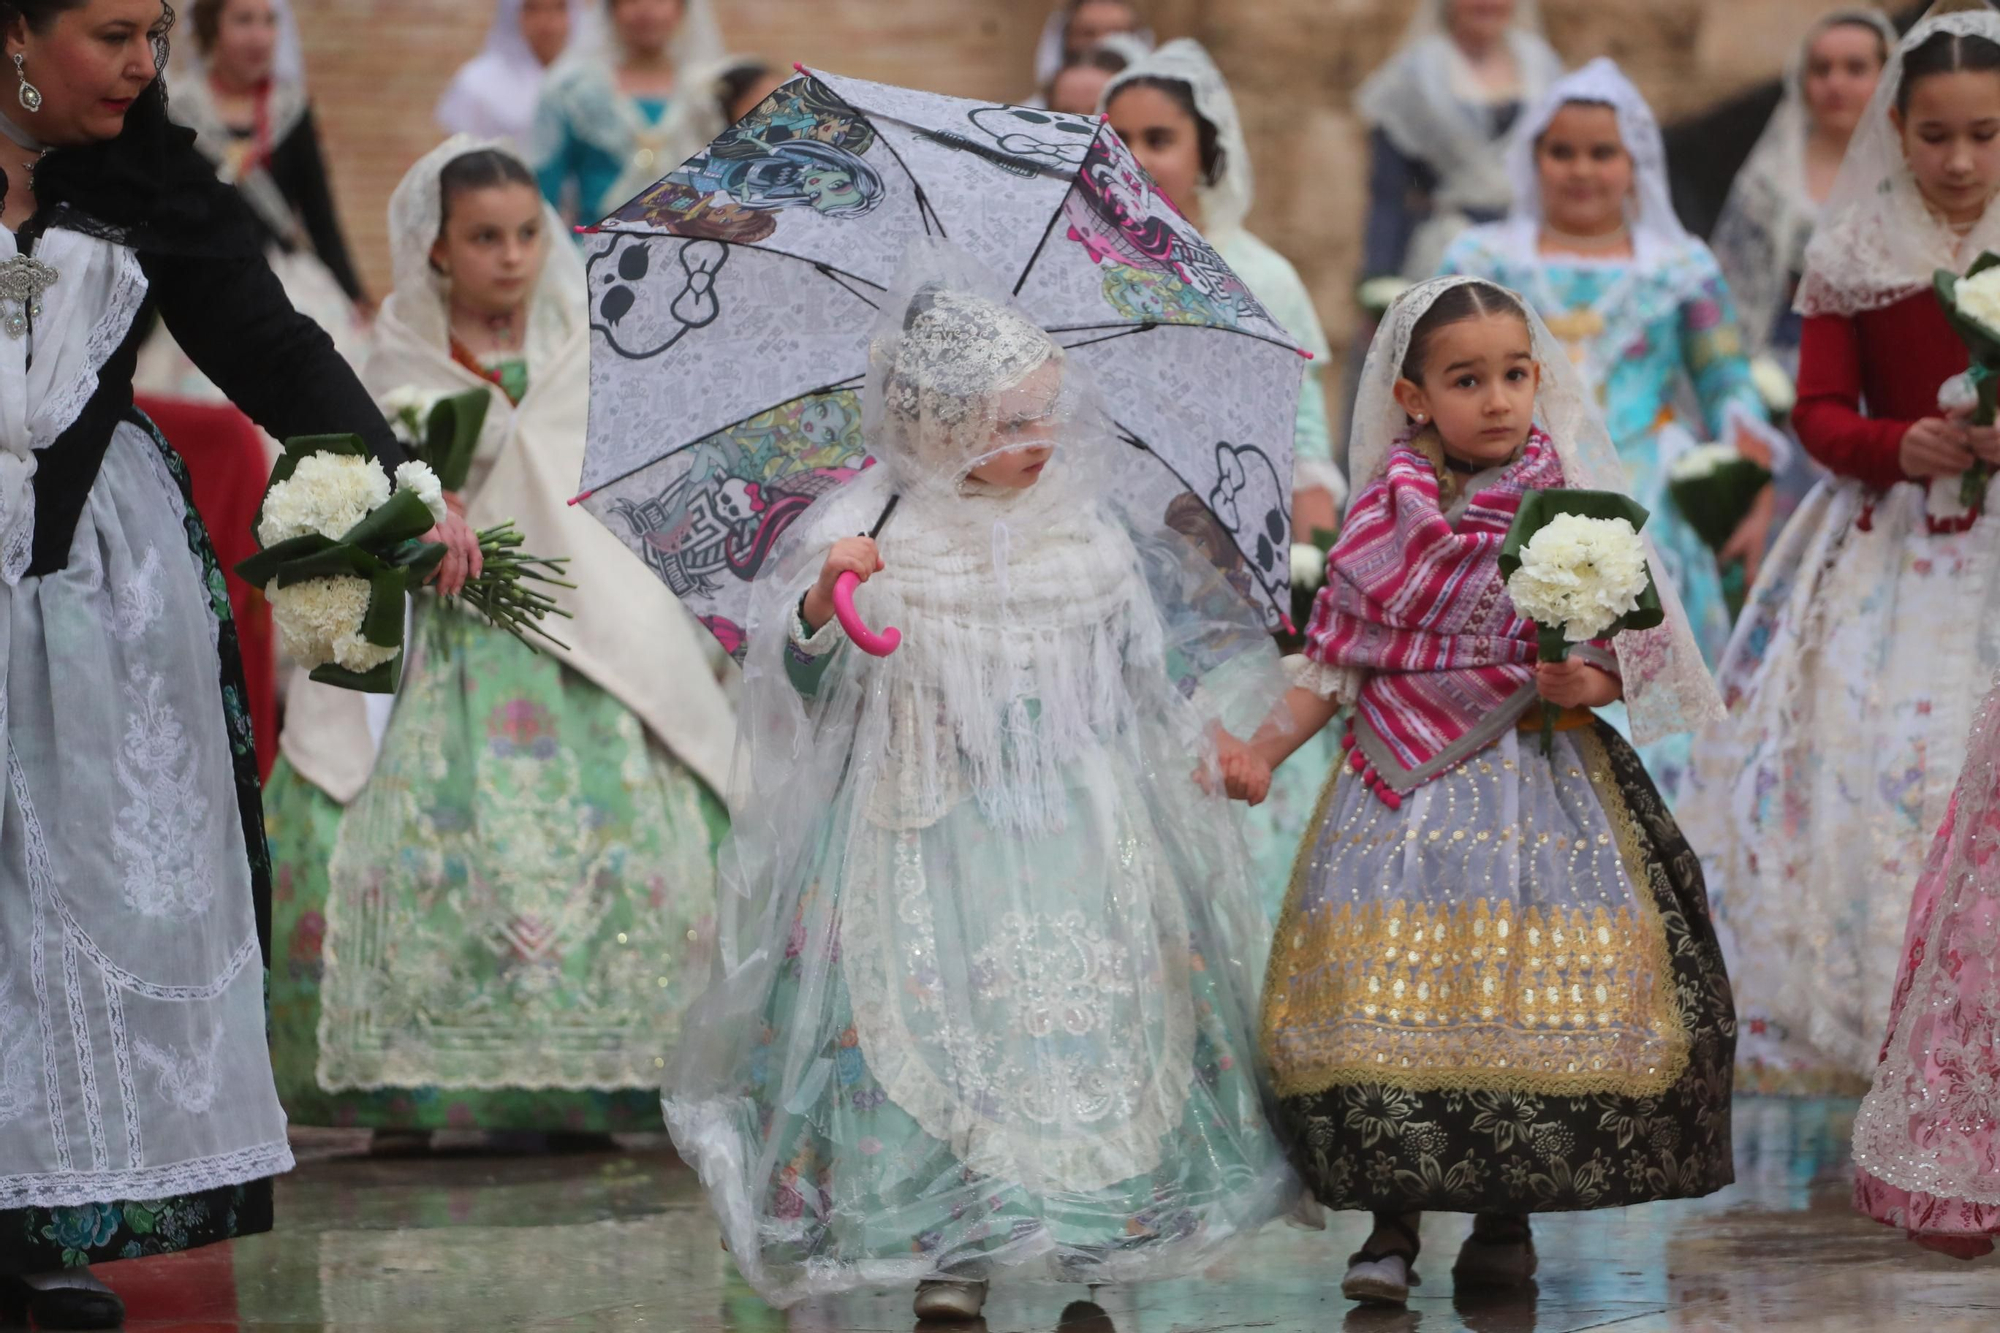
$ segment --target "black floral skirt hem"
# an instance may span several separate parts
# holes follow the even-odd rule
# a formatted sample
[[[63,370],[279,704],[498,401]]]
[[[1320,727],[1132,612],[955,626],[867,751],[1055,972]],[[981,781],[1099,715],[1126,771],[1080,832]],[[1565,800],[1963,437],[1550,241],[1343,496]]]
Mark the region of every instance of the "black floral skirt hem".
[[[29,1274],[184,1251],[270,1230],[273,1224],[272,1181],[267,1179],[159,1200],[94,1202],[75,1206],[0,1210],[0,1274]]]
[[[1710,1194],[1734,1181],[1730,1119],[1736,1029],[1732,998],[1698,863],[1633,749],[1607,723],[1596,724],[1618,788],[1639,825],[1648,875],[1665,927],[1678,1003],[1690,1020],[1691,1049],[1687,1068],[1678,1081],[1657,1096],[1546,1096],[1510,1091],[1447,1089],[1419,1092],[1375,1084],[1346,1084],[1280,1101],[1280,1122],[1294,1165],[1323,1205],[1339,1210],[1524,1213],[1586,1210]]]

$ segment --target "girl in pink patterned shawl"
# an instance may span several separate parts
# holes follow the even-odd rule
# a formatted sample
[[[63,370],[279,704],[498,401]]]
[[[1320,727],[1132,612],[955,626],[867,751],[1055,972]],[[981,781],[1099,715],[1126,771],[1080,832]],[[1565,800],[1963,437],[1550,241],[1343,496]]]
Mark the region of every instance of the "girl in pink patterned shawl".
[[[1497,565],[1501,546],[1528,490],[1620,485],[1603,425],[1547,330],[1512,293],[1480,280],[1444,279],[1413,289],[1386,315],[1368,363],[1354,429],[1356,494],[1293,672],[1292,730],[1268,729],[1248,746],[1257,765],[1279,764],[1307,738],[1344,713],[1348,760],[1329,782],[1294,869],[1268,973],[1261,1030],[1295,1164],[1324,1206],[1373,1212],[1376,1227],[1342,1282],[1351,1300],[1398,1304],[1407,1298],[1425,1209],[1477,1215],[1453,1272],[1459,1285],[1518,1285],[1537,1267],[1527,1215],[1707,1194],[1730,1182],[1729,1085],[1735,1033],[1731,1003],[1697,865],[1631,746],[1592,711],[1630,695],[1633,718],[1674,726],[1712,715],[1718,706],[1677,602],[1661,628],[1579,647],[1565,663],[1537,663],[1536,628],[1515,610]],[[1543,700],[1564,709],[1551,753],[1538,738]],[[1230,794],[1255,799],[1263,773],[1253,764]]]

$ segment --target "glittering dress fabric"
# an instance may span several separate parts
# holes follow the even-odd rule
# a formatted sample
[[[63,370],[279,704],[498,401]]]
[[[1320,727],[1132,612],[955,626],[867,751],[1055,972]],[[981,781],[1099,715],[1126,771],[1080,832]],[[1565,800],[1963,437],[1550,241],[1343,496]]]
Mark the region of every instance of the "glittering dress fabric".
[[[1874,1219],[1917,1235],[1985,1248],[2000,1231],[2000,709],[1989,695],[1975,725],[1964,775],[1915,891],[1880,1064],[1855,1122],[1856,1206]]]
[[[1736,1029],[1731,997],[1696,860],[1634,751],[1602,720],[1557,735],[1552,756],[1543,756],[1536,732],[1513,732],[1391,810],[1346,772],[1332,783],[1279,922],[1264,1004],[1263,1036],[1295,1165],[1323,1204],[1337,1209],[1529,1212],[1591,1209],[1711,1193],[1733,1181],[1729,1100]]]

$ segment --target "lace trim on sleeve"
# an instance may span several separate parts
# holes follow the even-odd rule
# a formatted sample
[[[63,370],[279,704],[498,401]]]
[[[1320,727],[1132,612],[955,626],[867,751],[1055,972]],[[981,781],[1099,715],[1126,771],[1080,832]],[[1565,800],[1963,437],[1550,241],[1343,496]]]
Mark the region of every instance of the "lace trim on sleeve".
[[[789,644],[796,653],[807,660],[813,660],[824,656],[838,646],[844,637],[838,617],[832,616],[816,631],[809,631],[804,622],[801,604],[795,604],[790,619]]]
[[[1360,669],[1327,665],[1301,653],[1285,657],[1282,664],[1291,687],[1308,690],[1320,698],[1344,705],[1353,702],[1358,696],[1365,674]]]

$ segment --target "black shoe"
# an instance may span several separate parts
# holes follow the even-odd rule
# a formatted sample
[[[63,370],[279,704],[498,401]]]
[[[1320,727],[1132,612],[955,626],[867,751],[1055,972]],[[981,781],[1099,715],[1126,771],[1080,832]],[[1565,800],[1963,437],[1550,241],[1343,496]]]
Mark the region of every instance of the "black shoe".
[[[122,1328],[126,1309],[122,1301],[112,1292],[80,1288],[36,1289],[18,1278],[0,1279],[0,1323],[49,1330],[105,1330]]]

